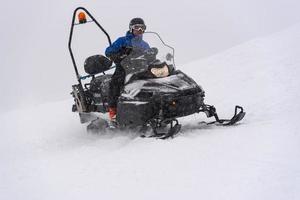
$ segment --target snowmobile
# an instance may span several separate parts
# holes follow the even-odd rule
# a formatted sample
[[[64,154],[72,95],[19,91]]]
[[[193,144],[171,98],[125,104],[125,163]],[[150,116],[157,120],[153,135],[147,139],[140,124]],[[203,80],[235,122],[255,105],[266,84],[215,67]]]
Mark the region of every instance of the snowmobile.
[[[118,128],[139,128],[143,137],[146,130],[152,129],[150,137],[156,137],[162,139],[173,137],[180,131],[181,127],[178,118],[190,115],[196,113],[204,112],[209,117],[214,117],[216,121],[210,122],[226,126],[235,124],[244,118],[245,112],[241,106],[236,106],[234,116],[230,119],[220,119],[217,114],[215,107],[204,103],[205,92],[194,80],[181,71],[176,69],[174,58],[174,48],[164,43],[159,34],[152,32],[144,32],[143,39],[148,42],[151,48],[147,50],[143,50],[136,48],[127,48],[122,56],[121,64],[126,73],[125,84],[118,100],[116,122]],[[78,71],[71,47],[73,31],[75,25],[82,25],[89,22],[94,22],[106,36],[110,46],[111,40],[109,35],[105,30],[90,13],[89,11],[82,7],[78,7],[73,14],[71,29],[69,39],[69,49],[76,75],[78,83],[72,86],[72,90],[71,94],[75,102],[71,111],[79,113],[81,123],[91,122],[87,127],[89,131],[94,129],[103,130],[107,129],[107,123],[100,115],[95,117],[95,113],[108,113],[109,84],[112,75],[104,73],[114,67],[112,61],[103,55],[94,55],[87,58],[84,63],[84,70],[87,75],[81,76]],[[76,15],[79,10],[82,10],[78,15],[78,22],[76,22]],[[86,15],[91,19],[87,20]]]

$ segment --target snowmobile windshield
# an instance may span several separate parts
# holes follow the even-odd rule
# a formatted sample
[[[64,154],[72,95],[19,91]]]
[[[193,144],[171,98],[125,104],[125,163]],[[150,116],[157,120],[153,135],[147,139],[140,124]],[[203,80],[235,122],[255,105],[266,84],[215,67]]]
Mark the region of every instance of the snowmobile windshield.
[[[161,78],[170,75],[170,69],[175,69],[174,54],[174,49],[170,46],[164,43],[158,33],[152,32],[146,32],[141,36],[137,36],[132,39],[131,43],[132,47],[128,48],[128,54],[121,62],[121,64],[125,70],[126,76],[125,83],[134,78],[140,77],[155,78]]]

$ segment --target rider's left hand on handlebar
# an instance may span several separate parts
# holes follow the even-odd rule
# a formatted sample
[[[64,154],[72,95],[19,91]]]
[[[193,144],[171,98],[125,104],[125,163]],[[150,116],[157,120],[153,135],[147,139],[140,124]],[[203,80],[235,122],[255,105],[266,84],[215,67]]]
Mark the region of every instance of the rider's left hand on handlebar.
[[[151,55],[157,55],[158,51],[159,50],[155,47],[151,47],[153,48],[148,49],[144,52],[146,52],[146,54]]]

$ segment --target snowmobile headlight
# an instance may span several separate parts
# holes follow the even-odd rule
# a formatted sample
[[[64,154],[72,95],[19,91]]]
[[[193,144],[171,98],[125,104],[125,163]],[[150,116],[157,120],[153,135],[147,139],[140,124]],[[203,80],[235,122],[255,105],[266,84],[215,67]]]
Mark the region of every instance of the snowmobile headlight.
[[[167,65],[162,66],[164,67],[158,68],[154,68],[154,67],[150,70],[151,72],[154,76],[159,78],[166,77],[169,75],[169,70],[167,66]]]

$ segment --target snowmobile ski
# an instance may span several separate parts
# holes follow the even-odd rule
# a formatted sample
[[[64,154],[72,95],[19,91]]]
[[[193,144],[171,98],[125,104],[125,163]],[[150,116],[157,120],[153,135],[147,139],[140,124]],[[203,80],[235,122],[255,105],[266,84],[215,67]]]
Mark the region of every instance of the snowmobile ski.
[[[212,122],[208,122],[207,124],[213,124],[217,123],[220,125],[226,126],[233,125],[242,120],[244,117],[246,113],[244,112],[243,107],[239,106],[236,106],[235,109],[234,116],[230,119],[219,119],[218,115],[217,115],[215,107],[210,105],[205,105],[205,106],[204,110],[200,110],[201,112],[205,112],[208,118],[209,117],[214,117],[216,120]]]

